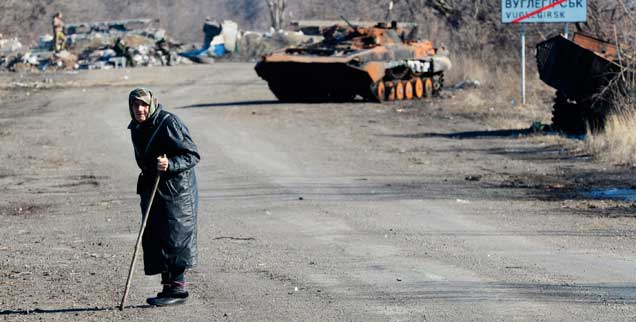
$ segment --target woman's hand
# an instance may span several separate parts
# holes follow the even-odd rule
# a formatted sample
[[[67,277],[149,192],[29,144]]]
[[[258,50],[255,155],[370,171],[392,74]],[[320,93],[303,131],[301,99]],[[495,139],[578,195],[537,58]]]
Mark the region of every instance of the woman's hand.
[[[163,172],[167,171],[169,165],[169,161],[165,154],[164,155],[157,157],[157,170]]]

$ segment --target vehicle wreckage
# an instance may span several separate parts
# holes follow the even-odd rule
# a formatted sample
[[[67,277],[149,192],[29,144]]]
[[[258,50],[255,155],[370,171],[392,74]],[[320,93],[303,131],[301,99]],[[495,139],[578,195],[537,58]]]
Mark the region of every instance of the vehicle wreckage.
[[[255,67],[257,74],[266,81],[273,94],[282,102],[352,101],[356,96],[375,102],[415,99],[434,96],[443,88],[444,72],[450,69],[451,63],[446,50],[434,48],[432,43],[427,40],[419,41],[415,40],[416,26],[407,34],[395,21],[390,24],[379,23],[371,27],[362,27],[353,25],[343,18],[348,25],[336,24],[323,30],[323,40],[317,43],[310,43],[282,49],[262,57]]]
[[[559,34],[538,44],[536,58],[540,79],[556,90],[552,114],[552,127],[558,131],[574,134],[583,134],[590,130],[594,132],[603,129],[608,115],[618,110],[617,99],[635,96],[632,87],[635,74],[633,69],[625,66],[625,61],[621,61],[620,51],[616,45],[582,33],[575,33],[571,40]]]

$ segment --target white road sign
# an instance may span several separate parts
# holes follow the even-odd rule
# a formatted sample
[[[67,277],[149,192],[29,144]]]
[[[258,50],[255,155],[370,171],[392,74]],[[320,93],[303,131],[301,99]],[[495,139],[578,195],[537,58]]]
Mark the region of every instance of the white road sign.
[[[501,19],[502,23],[545,23],[582,22],[586,21],[587,15],[587,0],[502,0],[501,5]]]

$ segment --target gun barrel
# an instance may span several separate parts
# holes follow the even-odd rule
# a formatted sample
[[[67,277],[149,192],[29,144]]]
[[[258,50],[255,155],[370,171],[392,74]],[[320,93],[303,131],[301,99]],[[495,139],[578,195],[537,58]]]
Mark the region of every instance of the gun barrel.
[[[357,26],[355,26],[348,20],[342,15],[340,16],[353,30],[354,28],[354,31],[358,32]]]

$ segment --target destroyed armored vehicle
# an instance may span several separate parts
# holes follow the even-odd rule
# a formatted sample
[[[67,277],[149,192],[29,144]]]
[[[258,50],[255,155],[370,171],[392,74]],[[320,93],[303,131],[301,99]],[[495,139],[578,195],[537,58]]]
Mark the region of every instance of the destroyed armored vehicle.
[[[255,70],[260,77],[267,81],[269,88],[280,101],[294,102],[351,101],[357,96],[373,101],[413,99],[434,96],[443,88],[443,72],[451,68],[451,63],[445,50],[435,49],[430,41],[413,41],[414,29],[407,35],[394,21],[389,25],[379,23],[372,27],[363,27],[355,26],[345,20],[348,25],[335,25],[324,29],[322,41],[279,50],[265,56],[257,63]]]
[[[615,45],[581,33],[575,33],[571,40],[561,35],[556,36],[538,44],[536,57],[540,78],[547,84],[557,90],[554,101],[552,117],[552,127],[559,131],[572,134],[583,134],[588,130],[595,131],[602,130],[608,115],[616,110],[616,98],[627,94],[625,79],[632,79],[633,74],[629,72],[619,64],[619,53]]]

